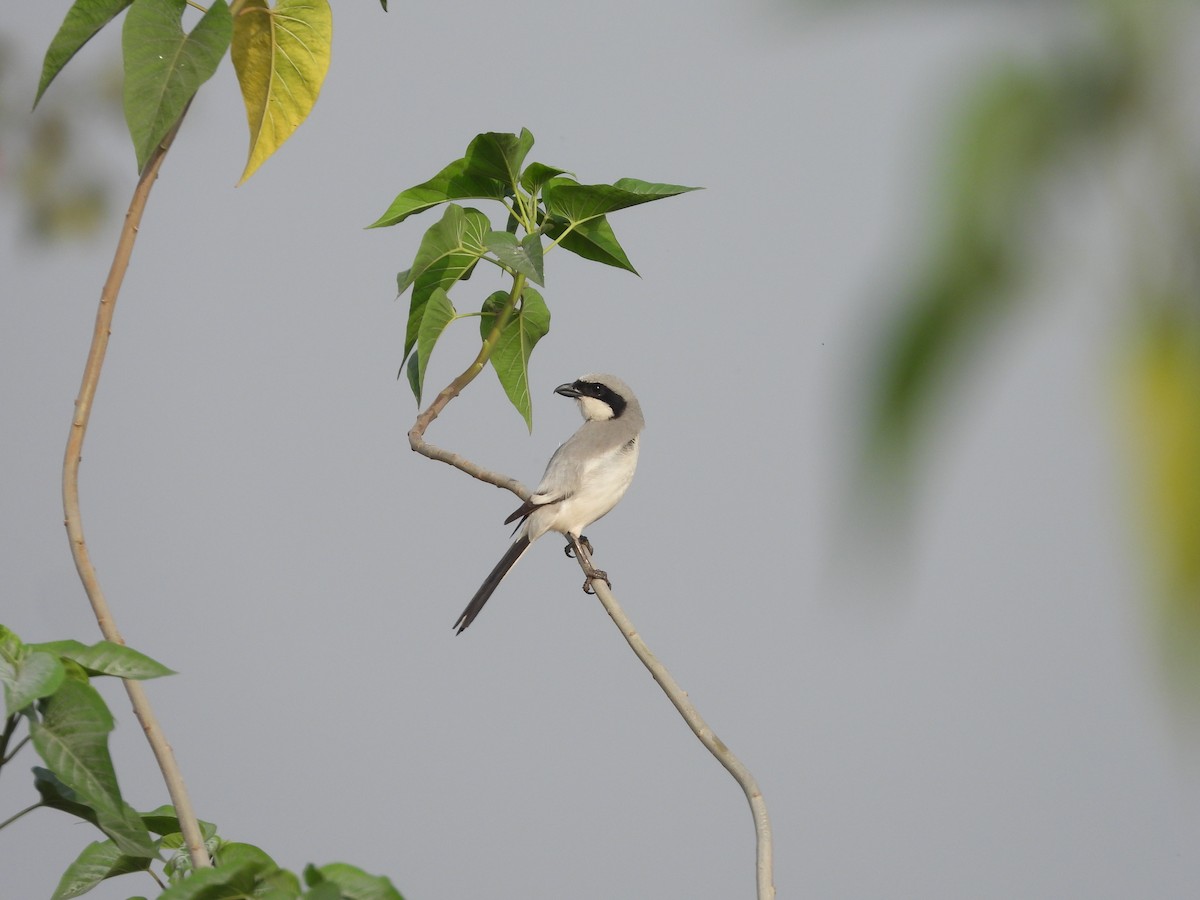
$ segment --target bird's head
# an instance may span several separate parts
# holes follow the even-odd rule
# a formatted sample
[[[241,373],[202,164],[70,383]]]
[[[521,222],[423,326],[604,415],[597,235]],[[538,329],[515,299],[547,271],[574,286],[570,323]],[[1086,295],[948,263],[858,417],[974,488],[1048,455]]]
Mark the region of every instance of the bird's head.
[[[555,389],[555,393],[576,399],[585,421],[600,421],[619,418],[626,414],[631,405],[637,408],[637,401],[628,385],[615,376],[608,374],[588,374],[580,377],[573,382],[560,385]]]

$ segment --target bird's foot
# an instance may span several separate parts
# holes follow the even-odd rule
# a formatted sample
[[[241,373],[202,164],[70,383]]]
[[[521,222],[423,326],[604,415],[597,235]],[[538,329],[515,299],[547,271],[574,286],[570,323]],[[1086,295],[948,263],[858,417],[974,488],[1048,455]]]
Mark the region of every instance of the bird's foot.
[[[590,556],[594,551],[591,543],[586,536],[580,534],[578,541]],[[564,548],[564,552],[567,557],[574,559],[575,555],[574,548],[569,538]]]
[[[583,585],[583,589],[586,594],[594,594],[595,592],[591,582],[596,579],[603,580],[610,589],[612,588],[611,582],[605,571],[592,568],[586,575],[585,581]]]

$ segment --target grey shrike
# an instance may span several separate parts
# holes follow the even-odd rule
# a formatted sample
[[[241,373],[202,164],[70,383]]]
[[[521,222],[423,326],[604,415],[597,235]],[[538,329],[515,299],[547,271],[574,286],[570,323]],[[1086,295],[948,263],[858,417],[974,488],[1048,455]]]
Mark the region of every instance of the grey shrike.
[[[555,393],[576,399],[585,423],[551,456],[541,481],[529,500],[507,518],[505,524],[521,519],[516,539],[483,583],[453,626],[459,635],[472,623],[503,578],[534,541],[551,530],[586,542],[582,530],[612,510],[627,490],[633,478],[639,454],[639,435],[645,425],[641,408],[631,389],[620,379],[610,374],[590,374],[556,388]]]

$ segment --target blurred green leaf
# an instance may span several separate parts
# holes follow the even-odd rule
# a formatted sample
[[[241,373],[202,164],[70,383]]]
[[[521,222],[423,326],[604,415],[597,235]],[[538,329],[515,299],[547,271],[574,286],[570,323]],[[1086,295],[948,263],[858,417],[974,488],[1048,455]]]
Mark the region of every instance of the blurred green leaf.
[[[159,896],[157,900],[266,900],[266,895],[262,892],[264,878],[275,870],[274,866],[251,861],[239,864],[194,870],[189,877],[172,885]]]
[[[172,805],[167,804],[150,811],[144,812],[139,814],[143,822],[151,833],[166,836],[180,833],[179,822]],[[215,836],[217,829],[213,823],[202,820],[197,820],[203,837],[206,841]]]
[[[311,865],[305,868],[305,881],[314,888],[326,883],[331,883],[337,887],[339,893],[332,895],[343,900],[404,900],[387,877],[370,875],[358,868],[344,863],[332,863],[318,868]]]
[[[50,770],[36,766],[32,769],[34,776],[34,786],[40,795],[42,804],[50,808],[57,809],[99,826],[97,815],[92,808],[80,802],[75,792],[67,786]]]
[[[37,700],[51,695],[58,690],[65,677],[65,669],[56,655],[39,651],[27,645],[22,647],[15,639],[0,646],[0,681],[4,688],[6,718],[19,712]]]
[[[88,683],[67,678],[55,693],[39,702],[40,720],[29,723],[34,746],[50,770],[74,793],[77,800],[95,810],[97,823],[123,853],[134,856],[152,857],[156,855],[154,843],[138,815],[121,797],[109,752],[107,737],[114,724],[111,714],[100,695]]]
[[[916,437],[925,423],[925,412],[949,381],[955,364],[964,360],[967,348],[1013,300],[1009,290],[1014,273],[1009,257],[1001,248],[984,245],[969,246],[965,242],[953,247],[900,304],[876,358],[877,369],[871,379],[873,393],[868,406],[868,448],[873,465],[891,464],[907,467]]]
[[[133,2],[133,0],[77,0],[68,11],[64,20],[46,52],[39,84],[33,104],[35,108],[49,85],[70,60],[98,31]]]
[[[490,357],[491,363],[507,396],[525,420],[528,428],[532,431],[532,404],[528,381],[528,362],[533,349],[537,343],[549,330],[550,314],[540,294],[531,287],[525,286],[520,304],[513,312],[503,329]],[[508,301],[507,292],[495,292],[484,302],[480,324],[481,336],[486,339],[494,326],[497,315]]]
[[[136,152],[139,172],[143,169],[150,156],[177,121],[200,86],[211,77],[232,41],[232,20],[225,0],[214,0],[189,35],[182,30],[181,22],[186,0],[134,0],[124,22],[122,43],[125,65],[124,104],[126,119]]]
[[[151,858],[124,855],[111,840],[90,843],[67,868],[50,900],[68,900],[86,893],[107,878],[129,873],[148,870]]]
[[[141,680],[150,679],[175,674],[173,671],[147,656],[126,646],[107,641],[101,641],[89,646],[73,639],[36,644],[29,646],[74,660],[91,675],[104,675]]]

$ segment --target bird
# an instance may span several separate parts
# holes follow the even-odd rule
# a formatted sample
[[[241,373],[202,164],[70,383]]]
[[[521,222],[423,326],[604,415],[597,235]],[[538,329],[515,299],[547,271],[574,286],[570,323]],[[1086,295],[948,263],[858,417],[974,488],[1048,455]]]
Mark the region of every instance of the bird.
[[[534,494],[505,520],[505,525],[520,520],[513,534],[518,535],[483,583],[452,627],[460,634],[473,622],[501,581],[534,542],[551,530],[567,537],[566,552],[571,555],[572,539],[591,549],[583,530],[612,510],[628,490],[636,470],[644,421],[640,404],[630,387],[612,374],[588,374],[554,388],[556,394],[575,399],[585,422],[552,455]],[[592,570],[585,590],[593,577],[608,578],[603,572]]]

